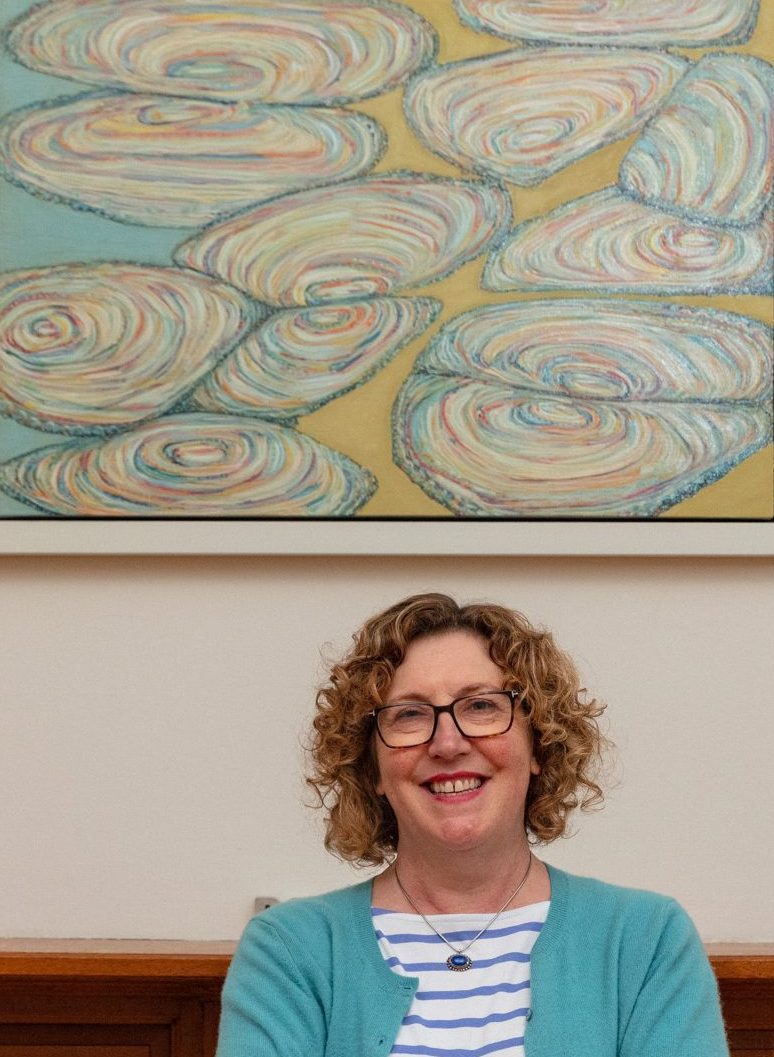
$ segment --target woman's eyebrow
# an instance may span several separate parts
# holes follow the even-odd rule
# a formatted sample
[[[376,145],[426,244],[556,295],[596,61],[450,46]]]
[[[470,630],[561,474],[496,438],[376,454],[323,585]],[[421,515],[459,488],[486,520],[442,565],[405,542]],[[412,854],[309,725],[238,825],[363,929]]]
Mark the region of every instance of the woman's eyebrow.
[[[485,682],[476,682],[461,687],[455,694],[452,700],[456,700],[467,695],[479,692],[501,690],[503,687],[496,687]],[[394,704],[415,702],[418,703],[432,703],[429,696],[420,692],[410,692],[402,694],[394,700],[386,700],[384,704]]]

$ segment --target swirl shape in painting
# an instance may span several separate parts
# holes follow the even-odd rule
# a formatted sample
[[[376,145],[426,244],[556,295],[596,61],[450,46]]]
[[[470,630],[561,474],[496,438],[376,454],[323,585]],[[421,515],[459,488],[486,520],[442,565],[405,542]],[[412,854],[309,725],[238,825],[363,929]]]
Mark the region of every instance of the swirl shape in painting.
[[[422,489],[457,515],[507,517],[554,516],[558,510],[575,517],[651,517],[724,475],[732,466],[772,441],[772,373],[769,329],[760,323],[717,310],[634,302],[562,300],[500,304],[472,310],[448,324],[420,358],[400,392],[393,413],[394,458]]]
[[[743,229],[692,223],[672,213],[640,203],[612,187],[572,201],[519,226],[489,256],[482,281],[483,288],[496,291],[573,289],[664,294],[764,294],[772,292],[774,234],[770,217]]]
[[[77,434],[104,433],[126,428],[166,412],[228,353],[262,314],[260,306],[226,284],[193,271],[122,263],[62,265],[0,275],[0,411],[33,428]]]
[[[0,122],[0,167],[7,178],[32,192],[134,224],[169,227],[197,227],[290,189],[314,186],[336,178],[355,177],[373,168],[387,143],[379,125],[367,116],[340,109],[236,104],[125,93],[90,93],[17,110]]]
[[[647,47],[670,46],[697,47],[746,43],[754,30],[758,15],[759,0],[650,0],[646,4],[639,0],[545,0],[455,0],[455,7],[461,19],[471,26],[506,38],[534,42],[558,42],[570,44],[605,44]]]
[[[384,367],[407,342],[421,335],[436,318],[442,303],[432,298],[375,298],[309,308],[278,311],[256,328],[193,392],[187,403],[191,408],[237,414],[254,414],[267,419],[291,419],[311,412],[360,385]]]
[[[434,58],[438,44],[435,29],[418,14],[398,3],[351,0],[284,0],[280,3],[251,0],[53,0],[35,7],[10,26],[7,45],[19,61],[37,71],[99,85],[123,87],[136,91],[206,99],[311,105],[343,104],[388,91]]]
[[[403,105],[408,122],[428,148],[451,163],[523,186],[533,185],[588,154],[639,129],[663,101],[689,64],[682,58],[662,52],[629,49],[553,47],[524,49],[438,66],[416,76],[407,87]]]
[[[655,116],[622,161],[619,178],[622,189],[647,202],[676,211],[694,221],[718,224],[747,225],[759,220],[771,198],[774,163],[774,127],[772,102],[774,98],[774,66],[751,56],[714,54],[703,57],[677,86],[665,106]]]
[[[280,306],[307,306],[333,301],[379,296],[440,279],[479,254],[510,225],[511,205],[507,192],[497,184],[447,179],[420,173],[391,173],[288,195],[215,225],[182,244],[174,255],[177,263],[215,275],[269,304]]]
[[[279,424],[232,416],[192,414],[168,416],[98,443],[77,442],[35,451],[0,465],[0,486],[10,495],[54,515],[100,517],[163,516],[167,517],[248,516],[283,517],[350,516],[373,494],[377,483],[372,474],[350,459],[294,429]]]

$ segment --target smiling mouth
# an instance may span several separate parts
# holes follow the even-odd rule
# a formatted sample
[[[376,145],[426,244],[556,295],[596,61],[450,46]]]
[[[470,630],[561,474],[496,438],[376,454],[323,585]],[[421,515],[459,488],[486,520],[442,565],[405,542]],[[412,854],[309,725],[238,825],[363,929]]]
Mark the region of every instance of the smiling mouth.
[[[469,792],[480,788],[483,784],[484,779],[477,777],[467,777],[458,779],[427,783],[427,787],[434,795],[445,794],[445,795]]]

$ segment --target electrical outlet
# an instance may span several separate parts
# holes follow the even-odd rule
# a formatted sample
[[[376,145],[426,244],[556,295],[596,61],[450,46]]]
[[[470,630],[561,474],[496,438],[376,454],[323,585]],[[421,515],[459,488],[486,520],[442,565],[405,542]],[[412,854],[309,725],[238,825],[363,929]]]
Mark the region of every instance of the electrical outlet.
[[[270,907],[278,903],[280,901],[275,897],[265,896],[255,897],[254,904],[254,911],[257,915]]]

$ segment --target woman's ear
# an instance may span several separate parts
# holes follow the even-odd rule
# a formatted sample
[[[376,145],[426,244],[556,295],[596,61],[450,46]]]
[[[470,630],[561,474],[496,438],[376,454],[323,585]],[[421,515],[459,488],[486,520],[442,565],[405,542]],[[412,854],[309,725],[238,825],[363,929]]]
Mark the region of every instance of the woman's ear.
[[[541,772],[541,766],[534,755],[530,758],[530,773],[534,776],[538,776]]]

